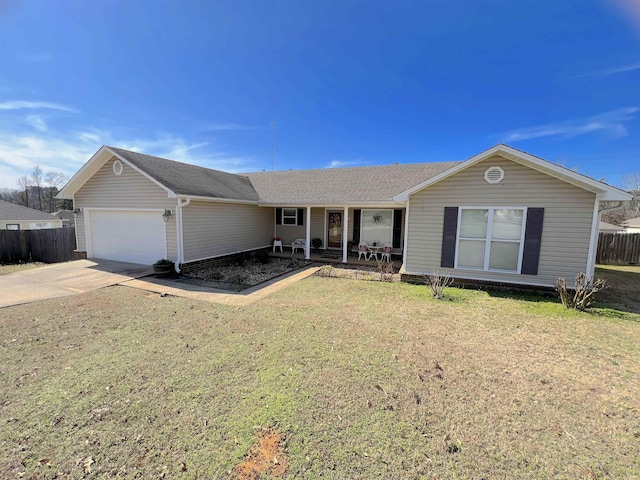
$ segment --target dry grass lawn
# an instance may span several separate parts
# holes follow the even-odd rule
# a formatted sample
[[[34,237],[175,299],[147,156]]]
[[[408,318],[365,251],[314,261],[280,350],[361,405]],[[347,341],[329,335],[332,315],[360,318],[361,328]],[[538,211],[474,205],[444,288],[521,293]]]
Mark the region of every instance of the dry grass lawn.
[[[234,478],[242,461],[251,458],[258,432],[277,432],[284,455],[276,464],[286,464],[285,478],[570,479],[640,479],[640,324],[638,288],[628,292],[617,308],[598,308],[592,314],[567,311],[553,299],[531,296],[513,297],[476,291],[449,289],[446,302],[429,298],[426,286],[310,277],[251,306],[232,307],[152,294],[120,286],[85,294],[0,310],[0,478]],[[640,284],[639,269],[623,272],[624,284]],[[271,466],[267,477],[280,476],[283,469]],[[605,273],[616,280],[619,271],[609,268]]]

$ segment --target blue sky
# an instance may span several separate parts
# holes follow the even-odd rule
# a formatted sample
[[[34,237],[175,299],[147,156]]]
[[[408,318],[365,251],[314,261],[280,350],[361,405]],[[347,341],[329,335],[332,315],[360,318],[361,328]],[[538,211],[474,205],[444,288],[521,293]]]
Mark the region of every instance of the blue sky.
[[[200,1],[34,0],[27,2],[0,0],[0,188],[16,188],[17,177],[30,173],[35,164],[72,176],[103,143],[228,171],[271,170],[272,121],[275,121],[275,169],[462,160],[501,142],[619,186],[623,174],[640,172],[640,3],[636,0],[547,0],[489,1],[466,0],[378,1],[266,0]]]

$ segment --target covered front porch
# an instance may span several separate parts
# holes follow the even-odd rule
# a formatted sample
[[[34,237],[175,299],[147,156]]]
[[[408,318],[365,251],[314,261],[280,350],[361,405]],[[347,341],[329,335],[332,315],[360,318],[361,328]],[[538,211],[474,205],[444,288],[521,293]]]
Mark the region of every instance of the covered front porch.
[[[362,242],[380,247],[388,245],[392,248],[391,255],[394,262],[401,262],[404,250],[406,211],[404,205],[393,204],[381,205],[318,206],[283,206],[274,208],[274,252],[282,252],[291,256],[293,242],[300,243],[300,248],[295,255],[302,255],[302,259],[334,262],[351,263],[358,258],[358,245]],[[364,265],[376,263],[375,259],[361,260]]]
[[[282,252],[278,250],[274,253],[270,253],[270,256],[277,258],[295,259],[303,261],[308,260],[316,263],[349,265],[355,267],[365,267],[370,268],[378,266],[378,262],[373,258],[369,260],[359,259],[357,252],[350,252],[347,259],[347,262],[343,262],[342,255],[324,251],[316,252],[312,250],[308,258],[306,258],[304,252],[297,251],[296,253],[292,254],[290,249]],[[391,263],[393,266],[394,270],[398,271],[402,265],[402,255],[393,255]],[[389,262],[383,261],[385,265]]]

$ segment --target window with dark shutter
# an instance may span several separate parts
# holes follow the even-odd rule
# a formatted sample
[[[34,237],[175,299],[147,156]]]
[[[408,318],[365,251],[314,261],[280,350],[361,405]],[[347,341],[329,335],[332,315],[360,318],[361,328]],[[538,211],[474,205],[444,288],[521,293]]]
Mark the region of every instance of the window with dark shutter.
[[[527,214],[523,255],[522,263],[521,274],[537,275],[539,261],[541,242],[544,213],[544,208],[529,208]]]
[[[282,223],[282,208],[276,208],[276,225],[281,225]]]
[[[395,250],[401,248],[401,241],[402,219],[402,210],[398,209],[394,210],[393,223],[393,230],[392,245]]]
[[[441,257],[441,267],[453,268],[455,263],[456,239],[457,224],[458,218],[458,207],[445,207],[444,212],[444,218],[442,244]]]
[[[361,217],[361,210],[359,209],[354,209],[354,214],[353,237],[353,241],[355,245],[359,244],[360,240]]]
[[[298,210],[297,208],[297,225],[299,226],[301,226],[305,223],[303,222],[304,216],[304,210],[303,208],[299,208]]]

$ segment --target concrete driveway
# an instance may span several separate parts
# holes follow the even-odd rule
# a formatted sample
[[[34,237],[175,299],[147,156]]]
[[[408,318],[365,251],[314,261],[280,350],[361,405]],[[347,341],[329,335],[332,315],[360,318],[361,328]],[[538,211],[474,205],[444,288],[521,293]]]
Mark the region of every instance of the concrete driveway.
[[[114,261],[92,259],[61,263],[4,275],[0,275],[0,307],[16,305],[52,298],[76,294],[94,290],[145,276],[154,273],[151,266]]]

